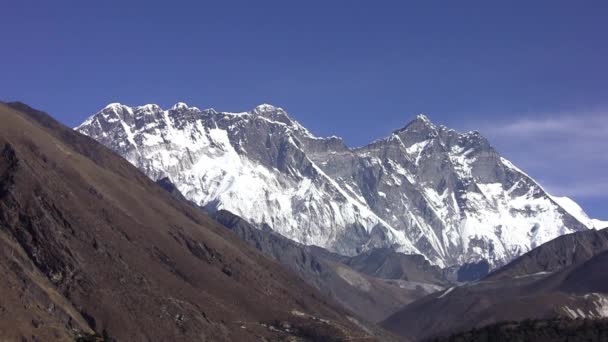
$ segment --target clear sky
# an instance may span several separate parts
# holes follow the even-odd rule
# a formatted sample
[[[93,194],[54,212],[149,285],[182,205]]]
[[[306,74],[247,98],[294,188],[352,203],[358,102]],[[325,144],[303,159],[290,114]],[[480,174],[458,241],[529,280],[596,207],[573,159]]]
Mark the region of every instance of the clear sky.
[[[46,111],[72,127],[112,101],[133,105],[156,103],[166,108],[179,100],[203,108],[241,112],[264,102],[281,106],[316,135],[341,135],[350,146],[362,145],[408,123],[417,113],[424,112],[435,122],[460,130],[479,130],[504,154],[556,195],[570,195],[596,218],[608,219],[608,2],[600,1],[151,1],[0,1],[2,10],[0,25],[0,100],[20,100]]]

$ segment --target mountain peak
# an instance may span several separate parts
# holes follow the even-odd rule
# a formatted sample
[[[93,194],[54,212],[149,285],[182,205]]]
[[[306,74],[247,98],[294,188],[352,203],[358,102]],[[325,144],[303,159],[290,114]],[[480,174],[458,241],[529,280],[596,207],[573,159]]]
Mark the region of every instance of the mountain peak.
[[[393,136],[395,134],[399,135],[406,134],[412,137],[417,136],[414,140],[426,139],[437,135],[437,128],[425,114],[421,113],[416,116],[417,117],[401,128],[393,132]]]
[[[83,124],[89,124],[97,118],[98,120],[105,121],[123,120],[133,115],[133,111],[131,107],[117,102],[113,102],[115,103],[110,103],[96,113],[89,117]]]
[[[412,127],[412,126],[416,128],[421,127],[426,127],[434,129],[436,129],[436,127],[428,117],[428,116],[423,113],[421,113],[416,116],[414,120],[412,120],[400,130],[403,130]]]
[[[134,107],[136,110],[145,110],[149,111],[156,110],[162,110],[162,109],[159,105],[155,104],[147,104],[145,105]]]
[[[421,113],[417,115],[415,119],[412,123],[416,123],[423,126],[430,128],[434,130],[436,129],[436,127],[433,123],[428,117],[428,116],[423,113]]]
[[[177,102],[177,103],[173,105],[170,109],[173,110],[186,109],[190,107],[185,103],[183,102]]]
[[[263,103],[255,107],[252,113],[256,115],[260,116],[273,121],[282,123],[290,126],[294,124],[294,122],[285,111],[281,108],[267,103]]]
[[[417,121],[421,121],[429,124],[433,124],[432,123],[428,117],[423,113],[421,113],[417,115],[416,118]]]
[[[124,106],[120,103],[116,102],[112,103],[110,103],[103,108],[102,110],[111,109],[115,109],[123,107]]]
[[[266,103],[262,103],[254,108],[254,112],[258,113],[259,114],[270,112],[273,112],[281,110],[282,112],[282,109],[273,105]]]

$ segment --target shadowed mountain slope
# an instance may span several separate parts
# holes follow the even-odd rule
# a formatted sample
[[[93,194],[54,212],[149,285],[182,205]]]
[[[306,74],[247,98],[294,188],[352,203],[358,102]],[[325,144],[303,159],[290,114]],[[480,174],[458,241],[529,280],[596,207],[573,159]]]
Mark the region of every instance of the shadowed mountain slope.
[[[349,266],[350,258],[331,253],[318,247],[301,245],[282,236],[269,229],[259,230],[241,218],[227,211],[222,210],[215,213],[213,217],[251,245],[276,260],[328,296],[365,319],[376,322],[384,319],[404,305],[433,292],[441,290],[447,285],[446,281],[440,280],[439,275],[425,273],[424,266],[429,264],[422,256],[405,256],[421,261],[423,266],[411,262],[400,273],[412,271],[410,278],[388,277],[379,277],[362,273]],[[365,264],[362,257],[357,257],[360,264]]]
[[[358,271],[371,276],[387,279],[396,279],[442,285],[447,285],[442,271],[439,267],[432,265],[421,255],[408,255],[396,252],[388,248],[381,248],[367,251],[356,256],[345,259],[343,262],[347,265]]]

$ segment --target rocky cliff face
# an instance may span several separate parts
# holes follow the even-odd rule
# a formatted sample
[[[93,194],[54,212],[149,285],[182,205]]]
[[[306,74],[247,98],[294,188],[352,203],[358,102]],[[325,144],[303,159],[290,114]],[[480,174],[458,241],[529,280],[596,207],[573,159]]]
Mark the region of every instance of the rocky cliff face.
[[[248,112],[234,113],[202,110],[179,103],[167,110],[151,105],[132,107],[112,103],[75,128],[114,150],[155,180],[167,177],[186,198],[211,211],[226,209],[259,226],[266,224],[279,233],[302,244],[317,245],[345,255],[354,255],[374,247],[388,247],[401,252],[424,255],[431,262],[442,267],[485,259],[494,267],[502,264],[540,244],[563,234],[593,228],[582,222],[562,207],[533,180],[498,153],[478,132],[461,133],[432,123],[424,114],[389,136],[359,148],[349,148],[338,137],[318,138],[290,117],[283,109],[263,104]]]

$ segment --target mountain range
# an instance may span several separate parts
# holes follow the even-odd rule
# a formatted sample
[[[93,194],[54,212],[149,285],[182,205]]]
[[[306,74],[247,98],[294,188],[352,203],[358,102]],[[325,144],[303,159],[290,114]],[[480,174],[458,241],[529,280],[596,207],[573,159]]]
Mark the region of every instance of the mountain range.
[[[282,235],[301,244],[318,246],[343,255],[353,256],[375,248],[390,248],[399,252],[422,255],[433,264],[443,268],[485,261],[493,269],[560,235],[602,227],[607,223],[591,219],[572,200],[552,196],[530,177],[498,153],[479,132],[462,133],[433,123],[423,114],[387,137],[358,148],[350,148],[338,137],[319,138],[314,135],[280,108],[265,103],[248,112],[219,112],[213,109],[200,110],[180,102],[166,110],[154,104],[133,107],[112,103],[88,119],[75,129],[95,139],[116,152],[154,180],[168,178],[184,197],[209,211],[228,210],[259,228],[265,226]]]

